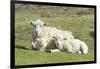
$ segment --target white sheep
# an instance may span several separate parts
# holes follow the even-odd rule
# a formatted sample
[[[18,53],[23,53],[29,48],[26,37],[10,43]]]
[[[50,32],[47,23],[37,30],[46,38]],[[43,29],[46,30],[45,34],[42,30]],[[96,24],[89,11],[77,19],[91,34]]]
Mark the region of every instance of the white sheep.
[[[56,36],[53,37],[55,41],[56,47],[61,51],[69,52],[74,53],[81,53],[85,54],[88,53],[88,48],[85,42],[82,41],[78,39],[66,39],[65,37],[65,39],[61,36],[56,35]]]
[[[72,35],[72,32],[69,31],[64,31],[53,27],[47,27],[47,26],[45,26],[46,24],[40,20],[36,20],[35,22],[32,21],[32,22],[29,23],[33,26],[33,29],[32,29],[32,48],[39,49],[40,51],[45,51],[47,47],[49,49],[48,47],[52,47],[53,48],[54,47],[55,48],[55,45],[52,36],[58,35],[57,34],[60,34],[63,35],[63,37],[68,39],[74,39],[74,36]],[[40,47],[39,45],[41,45]],[[40,43],[40,44],[39,44]],[[54,45],[54,46],[53,45]],[[39,46],[39,47],[38,47]]]

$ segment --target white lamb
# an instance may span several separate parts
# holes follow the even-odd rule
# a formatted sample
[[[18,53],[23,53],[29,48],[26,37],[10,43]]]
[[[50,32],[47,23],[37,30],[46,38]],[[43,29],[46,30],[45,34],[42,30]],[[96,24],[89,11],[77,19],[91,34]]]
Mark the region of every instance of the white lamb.
[[[32,33],[32,47],[33,49],[37,49],[41,51],[46,51],[44,50],[49,49],[50,46],[50,49],[53,48],[57,47],[56,46],[54,43],[54,41],[52,37],[53,36],[57,34],[60,34],[64,36],[62,37],[66,37],[68,39],[74,39],[74,35],[73,37],[72,32],[68,31],[59,30],[59,29],[53,27],[49,27],[45,26],[45,23],[40,20],[36,20],[34,23],[33,21],[29,23],[33,26]],[[40,44],[39,45],[39,43],[40,43]],[[41,46],[40,47],[40,45],[41,45]]]
[[[88,53],[88,48],[85,42],[82,41],[78,39],[65,39],[67,38],[64,39],[63,37],[56,35],[57,36],[53,37],[55,41],[56,47],[61,51],[69,52],[74,53],[81,53],[85,54]]]

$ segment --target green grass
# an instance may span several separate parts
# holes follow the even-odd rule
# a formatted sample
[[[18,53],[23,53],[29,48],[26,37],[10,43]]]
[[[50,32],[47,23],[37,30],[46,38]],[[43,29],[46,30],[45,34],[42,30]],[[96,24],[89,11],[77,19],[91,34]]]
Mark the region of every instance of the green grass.
[[[28,50],[17,49],[15,50],[20,52],[16,52],[16,57],[17,61],[16,63],[17,65],[21,65],[25,64],[23,65],[36,64],[42,64],[57,63],[72,62],[76,62],[89,61],[93,60],[94,57],[93,57],[91,53],[85,54],[87,55],[80,54],[76,54],[72,53],[74,54],[70,53],[66,53],[62,52],[58,53],[49,53],[36,51]]]
[[[43,8],[32,10],[33,9],[29,10],[25,10],[21,9],[16,11],[15,16],[15,64],[18,65],[38,64],[43,64],[56,63],[73,62],[91,61],[94,61],[94,38],[89,34],[91,33],[90,29],[94,28],[94,14],[92,14],[93,11],[89,11],[88,10],[83,13],[86,13],[85,14],[80,15],[76,14],[80,12],[81,11],[76,11],[77,8],[72,9],[68,8],[69,9],[64,9],[64,10],[61,8],[60,7],[57,9],[51,8],[47,8],[43,9]],[[24,18],[28,18],[30,20],[34,20],[38,19],[38,18],[42,20],[48,24],[48,26],[53,27],[59,27],[60,25],[60,29],[64,30],[68,30],[72,31],[74,36],[76,37],[74,38],[77,38],[86,42],[89,48],[89,53],[87,54],[68,53],[63,52],[57,53],[49,53],[45,52],[35,51],[31,49],[31,36],[32,26],[28,24],[29,23],[25,21]],[[61,9],[63,10],[58,11],[60,10],[58,9]],[[85,12],[88,12],[88,15],[87,13]],[[89,15],[89,13],[89,12],[91,13]]]

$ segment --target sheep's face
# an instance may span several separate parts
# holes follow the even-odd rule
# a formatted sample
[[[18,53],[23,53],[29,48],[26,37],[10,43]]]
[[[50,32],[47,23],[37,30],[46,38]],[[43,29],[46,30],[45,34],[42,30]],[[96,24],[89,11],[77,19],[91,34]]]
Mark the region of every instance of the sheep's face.
[[[61,39],[59,38],[55,38],[55,42],[57,46],[61,45]]]
[[[53,37],[56,45],[58,49],[59,47],[59,50],[62,46],[63,38],[59,36],[54,36],[56,37]]]
[[[41,34],[42,29],[45,24],[45,23],[40,20],[36,20],[35,22],[30,22],[30,23],[33,27],[32,31],[35,36],[39,37]]]
[[[42,30],[42,26],[37,24],[38,25],[33,25],[33,27],[32,31],[34,35],[39,36]]]

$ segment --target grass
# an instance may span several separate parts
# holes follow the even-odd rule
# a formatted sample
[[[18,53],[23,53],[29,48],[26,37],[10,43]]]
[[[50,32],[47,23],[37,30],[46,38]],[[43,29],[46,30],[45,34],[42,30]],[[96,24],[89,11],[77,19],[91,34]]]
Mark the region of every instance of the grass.
[[[64,9],[60,7],[56,8],[47,8],[43,6],[44,8],[45,9],[38,7],[37,8],[33,6],[33,9],[29,10],[23,9],[16,10],[15,17],[15,64],[18,65],[25,65],[34,64],[32,65],[39,64],[43,64],[56,63],[73,62],[91,61],[94,61],[94,39],[90,34],[90,29],[94,29],[94,19],[93,8],[91,11],[86,8],[86,10],[81,14],[83,15],[76,14],[80,12],[79,8],[73,8],[75,9],[68,7],[68,9]],[[32,26],[28,24],[29,23],[25,21],[24,18],[28,18],[30,20],[34,20],[38,19],[38,18],[42,20],[48,24],[48,26],[53,27],[59,27],[60,25],[60,29],[64,30],[68,30],[72,31],[75,38],[77,38],[86,42],[89,48],[89,53],[87,54],[68,53],[63,52],[57,53],[49,53],[45,52],[35,51],[31,49],[31,36]],[[63,10],[58,10],[61,9]]]
[[[87,55],[78,54],[66,53],[62,52],[58,53],[49,53],[36,51],[28,50],[16,49],[16,51],[20,51],[16,53],[17,61],[20,61],[16,63],[21,65],[25,64],[23,65],[36,64],[44,64],[57,63],[72,62],[76,62],[89,61],[93,60],[94,57],[93,57],[91,53],[85,54]],[[72,57],[74,58],[71,58]],[[23,62],[20,62],[21,61]]]

